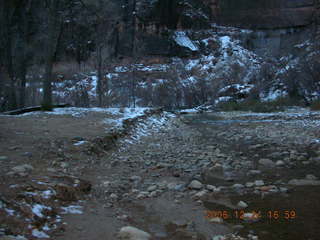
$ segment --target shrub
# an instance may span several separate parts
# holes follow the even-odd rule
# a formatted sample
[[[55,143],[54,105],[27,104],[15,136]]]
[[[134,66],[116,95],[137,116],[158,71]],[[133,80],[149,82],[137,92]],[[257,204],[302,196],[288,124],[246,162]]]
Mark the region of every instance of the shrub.
[[[273,101],[267,102],[261,102],[260,100],[254,99],[248,99],[240,102],[232,101],[224,102],[217,104],[217,108],[222,111],[243,111],[264,112],[269,112],[284,111],[285,106],[290,106],[295,105],[296,101],[291,99],[284,98],[280,98],[278,99]]]
[[[320,100],[315,100],[317,101],[313,101],[310,106],[310,109],[314,111],[320,111]]]

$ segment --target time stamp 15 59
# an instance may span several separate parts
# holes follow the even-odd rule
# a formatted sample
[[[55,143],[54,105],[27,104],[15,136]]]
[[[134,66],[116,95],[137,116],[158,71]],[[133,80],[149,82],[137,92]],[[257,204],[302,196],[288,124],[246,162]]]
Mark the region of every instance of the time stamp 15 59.
[[[207,210],[209,211],[205,211],[205,218],[209,220],[212,219],[216,218],[220,218],[226,220],[234,219],[247,220],[257,220],[262,218],[266,219],[275,220],[282,220],[280,219],[288,220],[292,220],[297,218],[297,212],[294,210],[275,210],[253,211],[235,210],[229,211],[221,210]]]

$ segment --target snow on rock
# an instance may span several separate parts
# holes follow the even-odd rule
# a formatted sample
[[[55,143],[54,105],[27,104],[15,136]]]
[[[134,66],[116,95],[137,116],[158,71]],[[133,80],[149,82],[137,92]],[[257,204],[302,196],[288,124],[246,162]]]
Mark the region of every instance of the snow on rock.
[[[115,124],[115,127],[118,128],[123,126],[123,122],[126,120],[131,119],[142,116],[146,113],[144,112],[148,110],[151,108],[126,108],[122,109],[118,109],[118,112],[117,111],[115,108],[113,114],[117,113],[122,115],[118,118],[114,119],[105,119],[104,122],[107,123],[111,123]]]
[[[118,236],[120,239],[127,240],[147,240],[151,239],[151,235],[150,234],[139,229],[131,226],[128,226],[121,228],[119,233]]]
[[[37,238],[50,238],[49,235],[48,235],[42,231],[40,231],[37,229],[33,229],[32,232],[32,236],[36,237]]]
[[[129,135],[129,136],[121,140],[120,143],[123,146],[119,149],[122,150],[128,146],[128,144],[133,144],[139,142],[140,142],[141,138],[144,137],[152,135],[152,134],[163,130],[163,129],[167,129],[168,125],[168,123],[171,119],[177,117],[175,116],[177,115],[166,112],[164,112],[158,116],[152,116],[147,118],[147,119],[139,121]]]
[[[49,207],[39,204],[35,204],[32,208],[32,212],[37,216],[41,218],[43,218],[44,217],[43,212],[45,210],[50,210],[53,208]]]
[[[224,37],[220,37],[221,45],[223,49],[229,48],[228,47],[231,43],[231,38],[228,36],[222,36]]]
[[[185,47],[191,50],[192,51],[198,51],[199,49],[197,45],[187,36],[186,32],[180,31],[176,31],[174,35],[174,39],[177,44],[183,47]]]
[[[62,211],[63,210],[62,214],[83,214],[83,210],[82,212],[83,207],[78,205],[71,205],[67,207],[61,207]]]

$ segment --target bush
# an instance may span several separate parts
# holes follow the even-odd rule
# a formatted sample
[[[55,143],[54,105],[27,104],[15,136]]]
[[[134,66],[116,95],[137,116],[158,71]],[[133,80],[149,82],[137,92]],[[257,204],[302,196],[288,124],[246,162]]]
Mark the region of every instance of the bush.
[[[315,100],[317,101],[312,102],[310,106],[310,109],[314,111],[320,111],[320,100]]]
[[[247,99],[241,102],[231,101],[219,103],[217,106],[219,110],[224,111],[243,111],[264,112],[269,112],[284,111],[285,107],[301,105],[300,101],[296,99],[285,97],[287,98],[279,98],[273,101],[267,102],[261,102],[260,100],[254,99]],[[319,110],[320,108],[320,101],[319,103]]]

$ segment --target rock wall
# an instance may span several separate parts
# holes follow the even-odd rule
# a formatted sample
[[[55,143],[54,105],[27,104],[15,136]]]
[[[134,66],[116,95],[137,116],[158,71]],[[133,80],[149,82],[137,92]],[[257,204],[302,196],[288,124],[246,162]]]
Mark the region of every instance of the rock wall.
[[[179,46],[172,41],[172,31],[179,30],[191,30],[191,32],[195,32],[201,29],[212,29],[212,24],[250,29],[254,31],[251,35],[246,34],[242,39],[246,47],[260,54],[278,55],[282,52],[290,51],[291,46],[308,38],[311,33],[320,11],[320,0],[137,0],[136,15],[136,20],[137,38],[143,46],[143,51],[145,55],[164,56],[170,57],[175,56],[189,56],[189,53],[185,54]],[[124,46],[129,42],[131,31],[123,31],[121,39]],[[124,56],[130,51],[130,44],[126,47],[120,47]]]
[[[317,10],[315,0],[211,0],[209,3],[212,10],[213,21],[216,21],[218,24],[255,29],[265,29],[288,28],[305,26],[310,24],[314,21]],[[209,0],[203,0],[207,2]]]

